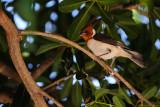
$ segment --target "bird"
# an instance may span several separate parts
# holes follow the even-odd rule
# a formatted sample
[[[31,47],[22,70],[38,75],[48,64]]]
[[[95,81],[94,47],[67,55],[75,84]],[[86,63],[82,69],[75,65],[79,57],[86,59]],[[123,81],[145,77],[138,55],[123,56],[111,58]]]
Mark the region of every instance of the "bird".
[[[123,57],[128,58],[142,68],[146,68],[145,64],[144,64],[142,55],[139,53],[135,51],[133,51],[122,43],[122,42],[116,40],[107,35],[99,33],[96,33],[95,29],[92,27],[95,27],[91,24],[88,24],[88,25],[84,27],[81,31],[81,32],[80,36],[85,40],[88,48],[97,56],[104,60],[112,59],[112,61],[110,65],[111,67],[117,57]]]

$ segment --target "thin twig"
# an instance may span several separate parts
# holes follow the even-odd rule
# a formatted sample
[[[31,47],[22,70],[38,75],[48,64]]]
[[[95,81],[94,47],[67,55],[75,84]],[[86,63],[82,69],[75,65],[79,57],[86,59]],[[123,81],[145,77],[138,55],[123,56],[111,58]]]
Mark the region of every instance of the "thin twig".
[[[64,107],[62,104],[57,101],[52,97],[45,92],[42,91],[41,93],[49,99],[53,101],[58,107]]]
[[[138,98],[144,101],[150,105],[150,106],[155,107],[155,105],[154,105],[148,100],[144,97],[135,89],[134,88],[134,87],[129,84],[124,78],[115,71],[103,61],[101,60],[90,52],[83,48],[77,44],[63,37],[57,35],[46,33],[35,31],[23,31],[20,33],[24,35],[25,34],[39,35],[52,38],[56,39],[71,45],[75,47],[80,50],[86,54],[94,60],[98,62],[104,69],[108,71],[108,70],[112,72],[117,77],[131,90],[138,96]]]
[[[58,80],[47,86],[41,89],[44,90],[45,90],[52,87],[56,84],[62,81],[67,78],[71,77],[75,74],[70,74],[72,75],[69,75]]]
[[[17,72],[16,72],[8,66],[3,63],[0,61],[0,73],[8,77],[9,77],[17,82],[17,83],[21,83],[21,79],[18,74]]]

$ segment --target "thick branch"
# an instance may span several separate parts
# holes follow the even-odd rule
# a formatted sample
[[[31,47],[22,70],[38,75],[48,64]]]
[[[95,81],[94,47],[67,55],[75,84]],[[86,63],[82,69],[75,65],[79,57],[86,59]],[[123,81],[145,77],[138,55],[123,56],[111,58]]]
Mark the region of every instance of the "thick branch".
[[[38,87],[29,73],[29,72],[25,64],[21,54],[19,42],[21,34],[20,34],[18,30],[15,26],[2,10],[0,8],[0,23],[2,27],[3,27],[6,32],[7,39],[9,50],[10,55],[16,69],[23,82],[26,87],[26,88],[31,96],[31,97],[35,103],[36,106],[39,107],[47,107],[47,105],[44,99],[42,94],[41,93],[41,89]]]
[[[26,34],[39,35],[52,38],[62,41],[75,47],[80,50],[86,54],[94,60],[96,61],[107,71],[109,70],[110,71],[117,77],[131,90],[138,96],[138,98],[148,103],[150,106],[155,107],[155,105],[154,105],[148,100],[144,97],[135,89],[120,75],[109,66],[103,61],[88,51],[77,44],[63,37],[56,35],[46,33],[33,31],[22,31],[21,34]]]

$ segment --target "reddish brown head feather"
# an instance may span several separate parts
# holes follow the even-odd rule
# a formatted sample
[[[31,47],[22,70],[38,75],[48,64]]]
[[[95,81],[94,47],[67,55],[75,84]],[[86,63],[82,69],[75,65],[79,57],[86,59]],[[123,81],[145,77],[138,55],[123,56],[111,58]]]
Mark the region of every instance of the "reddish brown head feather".
[[[92,38],[93,33],[93,29],[92,25],[89,25],[87,26],[83,29],[81,33],[86,33],[82,36],[86,42],[88,42],[88,40]]]

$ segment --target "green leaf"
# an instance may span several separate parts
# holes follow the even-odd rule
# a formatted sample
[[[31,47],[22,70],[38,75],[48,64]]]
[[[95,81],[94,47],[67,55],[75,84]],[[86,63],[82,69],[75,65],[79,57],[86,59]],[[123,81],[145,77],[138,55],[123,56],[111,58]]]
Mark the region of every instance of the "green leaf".
[[[101,5],[108,6],[112,6],[118,4],[120,0],[98,0],[98,1]]]
[[[98,103],[95,103],[90,106],[92,107],[110,107],[110,106]]]
[[[121,89],[120,87],[118,91],[119,93],[129,104],[133,104],[129,96],[126,92],[126,91]]]
[[[70,40],[75,41],[79,39],[80,37],[78,34],[80,33],[81,29],[85,26],[89,19],[90,15],[91,14],[88,14],[89,11],[92,7],[95,2],[94,0],[90,5],[86,10],[87,11],[81,12],[80,11],[81,14],[76,17],[70,26],[67,31],[67,35]]]
[[[142,92],[142,95],[147,99],[148,99],[154,96],[157,90],[157,87],[155,86],[151,87],[150,87],[146,89]]]
[[[95,3],[91,8],[89,12],[89,13],[94,15],[97,16],[101,15],[102,14],[99,8]],[[85,8],[88,9],[90,7],[91,3],[87,3],[89,4],[86,4]]]
[[[160,20],[160,9],[159,11],[156,7],[154,10],[154,12],[158,17]]]
[[[113,99],[113,101],[117,107],[126,107],[126,106],[122,99],[118,96],[113,96],[112,101]]]
[[[64,85],[64,86],[60,92],[60,99],[66,98],[70,92],[70,91],[72,87],[73,78],[70,78],[67,80],[66,81]]]
[[[85,64],[85,70],[89,70],[93,68],[96,64],[95,62],[88,62],[86,63]]]
[[[67,73],[68,75],[71,70],[71,68],[73,65],[73,55],[70,49],[71,48],[67,48],[63,53],[62,58],[63,61],[61,62],[62,66]]]
[[[98,0],[98,2],[102,5],[107,6],[111,6],[121,3],[127,3],[131,1],[129,0]]]
[[[99,83],[101,83],[101,87],[103,88],[107,88],[108,84],[108,81],[107,80],[103,80]]]
[[[72,90],[72,94],[71,98],[72,96],[72,101],[75,106],[76,107],[80,107],[82,100],[81,87],[78,81],[77,81],[75,85],[73,86]]]
[[[86,2],[87,1],[77,0],[66,0],[62,1],[59,5],[59,7],[58,7],[61,12],[65,12],[65,13],[73,11],[75,9],[79,8],[82,4]]]
[[[96,90],[95,93],[95,98],[98,99],[102,96],[106,94],[106,93],[110,91],[109,89],[99,88],[101,89]]]
[[[47,44],[40,47],[36,53],[36,55],[38,55],[50,50],[58,47],[63,45],[64,44],[53,43],[49,43],[51,44]]]
[[[0,47],[3,49],[0,49],[4,52],[6,52],[8,48],[8,47],[6,39],[3,35],[0,35]]]
[[[86,80],[88,79],[83,79],[82,82],[83,82],[82,87],[82,95],[85,102],[86,100],[86,99],[90,98],[92,95],[92,89],[88,81]]]

